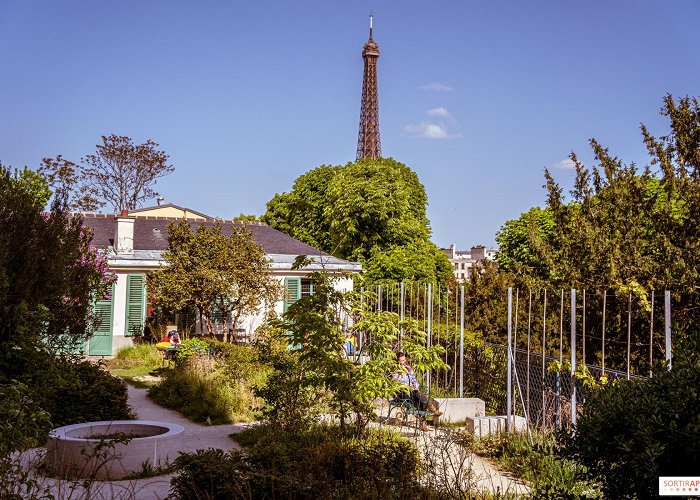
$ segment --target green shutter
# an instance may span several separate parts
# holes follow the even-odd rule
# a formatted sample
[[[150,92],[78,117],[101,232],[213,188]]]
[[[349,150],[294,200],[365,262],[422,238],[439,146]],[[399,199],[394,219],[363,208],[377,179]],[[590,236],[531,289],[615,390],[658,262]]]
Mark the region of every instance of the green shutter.
[[[285,289],[284,306],[284,311],[286,311],[290,305],[300,299],[301,295],[301,278],[295,277],[285,278],[284,285]]]
[[[127,277],[126,316],[126,326],[124,336],[132,336],[135,331],[142,331],[144,326],[145,318],[146,301],[145,282],[145,275],[141,274],[129,274]]]
[[[113,315],[113,300],[114,286],[112,289],[109,295],[109,299],[96,301],[94,306],[95,318],[95,328],[89,341],[89,355],[112,355],[112,349]]]

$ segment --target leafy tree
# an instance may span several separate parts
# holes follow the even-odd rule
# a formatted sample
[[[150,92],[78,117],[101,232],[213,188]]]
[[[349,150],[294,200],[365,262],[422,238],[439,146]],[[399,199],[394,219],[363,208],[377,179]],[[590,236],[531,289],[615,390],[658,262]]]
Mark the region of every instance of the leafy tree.
[[[429,239],[430,229],[426,213],[427,195],[416,174],[408,167],[392,159],[361,160],[341,166],[321,166],[299,177],[295,182],[291,192],[276,195],[267,205],[267,212],[262,218],[271,226],[334,256],[361,262],[368,271],[367,281],[377,282],[403,277],[430,281],[447,279],[451,274],[448,260]]]
[[[72,208],[92,210],[110,203],[116,212],[135,209],[140,203],[157,195],[153,188],[157,179],[172,172],[175,167],[167,164],[168,156],[164,151],[158,150],[159,145],[150,139],[142,144],[134,144],[132,138],[112,134],[108,136],[102,136],[102,144],[96,145],[96,152],[82,159],[84,166],[66,160],[60,155],[55,158],[45,158],[39,170],[46,175],[51,185],[72,194]]]
[[[574,187],[567,197],[549,172],[545,170],[547,205],[544,209],[534,208],[515,221],[507,222],[497,237],[501,248],[497,259],[503,270],[511,272],[528,284],[552,289],[569,288],[612,291],[617,301],[626,303],[632,294],[635,319],[645,317],[651,309],[651,291],[673,290],[673,320],[679,331],[688,332],[697,321],[700,304],[700,291],[696,286],[700,275],[700,107],[696,98],[685,97],[677,100],[667,94],[660,113],[670,119],[670,132],[656,139],[643,124],[642,135],[649,154],[649,164],[641,168],[633,163],[626,164],[593,138],[590,143],[595,159],[594,166],[584,165],[573,152],[570,157],[575,167]],[[633,326],[633,342],[647,342],[640,332],[649,327],[641,324]],[[619,317],[608,320],[611,331],[618,331],[625,320]]]
[[[365,264],[365,271],[364,278],[366,282],[380,284],[402,282],[432,282],[437,278],[438,282],[443,282],[452,276],[452,267],[446,254],[439,250],[432,242],[425,240],[417,240],[405,245],[393,247],[387,250],[375,249]]]
[[[538,242],[546,242],[554,237],[554,222],[551,210],[534,207],[524,213],[517,219],[507,221],[501,228],[496,236],[496,241],[499,247],[496,260],[500,269],[513,272],[542,280],[550,279],[547,263],[537,246]]]
[[[0,166],[0,342],[42,339],[47,344],[70,341],[76,343],[85,340],[92,328],[92,306],[95,298],[104,296],[110,290],[114,276],[108,272],[105,256],[90,245],[91,234],[83,225],[81,217],[71,217],[66,210],[65,197],[61,192],[57,193],[50,213],[44,213],[43,208],[47,195],[48,185],[35,175],[12,173],[6,168]]]
[[[392,159],[362,160],[347,165],[338,171],[328,186],[324,212],[330,228],[331,244],[339,257],[366,262],[375,248],[386,249],[411,243],[418,240],[427,240],[431,234],[426,213],[427,199],[425,191],[416,174],[408,167]]]
[[[223,234],[221,225],[217,223],[211,227],[201,223],[193,232],[187,220],[183,219],[176,223],[168,224],[168,250],[162,254],[167,264],[159,270],[150,272],[147,279],[151,296],[156,304],[177,312],[189,307],[196,310],[202,323],[210,333],[214,331],[213,315],[217,311],[225,317],[230,316],[234,326],[243,315],[255,312],[261,305],[274,303],[280,288],[270,276],[269,264],[264,251],[255,242],[252,234],[244,225],[232,227],[230,236]]]
[[[233,221],[238,222],[256,222],[260,220],[258,216],[250,214],[245,214],[241,213],[240,215],[233,218]]]
[[[354,308],[354,295],[337,291],[333,285],[335,277],[320,273],[313,273],[314,293],[292,304],[276,330],[277,334],[285,336],[290,345],[299,346],[298,350],[287,354],[289,371],[272,374],[268,382],[277,392],[263,391],[269,403],[278,406],[273,414],[280,415],[289,407],[299,409],[298,402],[287,397],[292,393],[302,397],[312,394],[323,394],[328,405],[340,419],[340,426],[344,429],[347,420],[353,418],[356,431],[360,433],[373,414],[373,401],[377,398],[394,397],[401,389],[401,384],[387,375],[402,370],[396,362],[395,349],[398,344],[410,355],[414,369],[420,370],[447,368],[442,361],[444,350],[441,346],[426,347],[426,333],[419,330],[417,322],[411,318],[400,323],[397,313],[354,310],[359,320],[351,329],[356,333],[363,332],[367,339],[362,352],[369,357],[364,364],[356,363],[344,353],[346,320]]]
[[[330,182],[342,167],[337,167],[322,165],[298,177],[289,193],[276,194],[267,204],[267,212],[262,218],[267,224],[297,239],[328,253],[335,254],[330,237],[330,224],[325,213],[327,202],[327,190]]]

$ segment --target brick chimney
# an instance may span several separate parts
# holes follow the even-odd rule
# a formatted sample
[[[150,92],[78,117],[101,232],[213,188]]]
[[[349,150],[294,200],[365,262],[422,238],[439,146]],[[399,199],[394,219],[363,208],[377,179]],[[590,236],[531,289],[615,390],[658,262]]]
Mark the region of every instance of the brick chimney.
[[[122,210],[119,216],[115,217],[116,223],[115,228],[114,249],[117,254],[133,254],[134,225],[135,217],[129,216],[127,210]]]

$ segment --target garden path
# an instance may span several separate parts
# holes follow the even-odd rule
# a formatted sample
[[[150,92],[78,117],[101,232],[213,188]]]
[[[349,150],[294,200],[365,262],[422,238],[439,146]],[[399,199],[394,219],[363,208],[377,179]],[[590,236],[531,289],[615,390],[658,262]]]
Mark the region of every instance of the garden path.
[[[147,397],[147,390],[128,386],[129,405],[136,414],[138,419],[160,421],[182,425],[184,429],[182,438],[178,444],[178,452],[193,452],[198,449],[215,448],[227,450],[240,447],[228,436],[244,429],[246,425],[223,425],[209,426],[193,422],[174,410],[168,409],[160,406]],[[166,498],[169,492],[172,474],[137,480],[109,481],[95,481],[88,492],[82,485],[67,481],[60,481],[48,478],[40,478],[42,484],[49,487],[56,498],[60,500],[74,500],[88,498],[92,500],[130,499],[143,500],[158,500]]]
[[[442,479],[447,480],[471,471],[470,477],[465,477],[465,483],[474,488],[483,492],[520,494],[529,492],[529,488],[522,483],[508,476],[485,460],[471,453],[464,453],[462,448],[450,441],[448,431],[434,430],[424,433],[418,431],[413,427],[398,427],[401,433],[415,442],[424,456],[431,460],[437,460],[437,469],[442,471]],[[178,445],[178,452],[193,452],[198,449],[215,448],[226,450],[240,447],[228,436],[244,429],[248,424],[208,426],[190,421],[178,412],[160,406],[147,397],[147,390],[128,386],[129,405],[136,414],[138,419],[160,421],[179,424],[186,428]],[[46,478],[39,478],[42,485],[50,487],[53,494],[58,500],[69,500],[87,498],[98,500],[118,499],[157,500],[166,498],[169,492],[172,474],[145,479],[117,481],[96,481],[87,491],[82,484]],[[448,453],[435,453],[436,450],[446,450]]]

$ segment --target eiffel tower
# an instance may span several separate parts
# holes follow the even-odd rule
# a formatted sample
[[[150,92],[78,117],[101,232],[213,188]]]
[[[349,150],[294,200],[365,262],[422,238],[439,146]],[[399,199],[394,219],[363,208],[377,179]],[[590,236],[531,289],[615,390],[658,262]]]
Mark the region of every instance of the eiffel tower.
[[[362,54],[364,61],[364,72],[362,94],[360,122],[358,139],[356,160],[367,158],[373,159],[381,157],[381,146],[379,124],[378,88],[377,81],[377,61],[380,55],[377,43],[372,39],[372,16],[370,16],[370,23],[369,40],[365,43]]]

